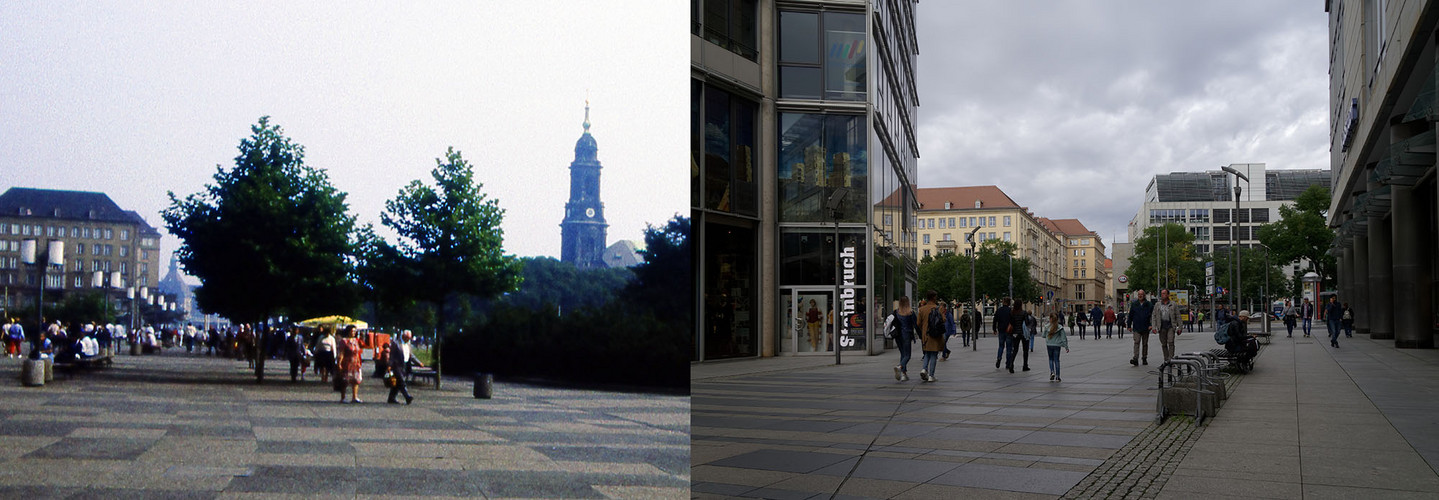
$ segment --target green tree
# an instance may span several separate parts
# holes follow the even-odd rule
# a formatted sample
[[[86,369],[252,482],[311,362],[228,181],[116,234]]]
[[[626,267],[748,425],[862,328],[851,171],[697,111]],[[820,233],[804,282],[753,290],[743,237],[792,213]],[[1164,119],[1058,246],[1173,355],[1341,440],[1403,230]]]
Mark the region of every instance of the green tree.
[[[1268,269],[1265,268],[1265,257],[1263,249],[1239,248],[1239,254],[1241,275],[1239,276],[1241,308],[1248,308],[1262,304],[1265,293],[1265,272],[1269,275],[1267,296],[1271,299],[1286,296],[1291,282],[1284,274],[1280,265],[1274,261],[1274,257],[1270,256]],[[1226,293],[1216,298],[1217,302],[1227,304],[1234,288],[1233,283],[1232,265],[1233,253],[1225,251],[1213,255],[1215,262],[1215,284],[1224,289]]]
[[[201,310],[242,322],[266,322],[279,315],[349,314],[358,303],[358,295],[351,281],[354,219],[349,213],[345,194],[332,187],[324,171],[304,165],[304,147],[292,142],[277,125],[271,125],[267,116],[251,128],[253,135],[241,141],[233,169],[217,168],[213,184],[207,184],[204,190],[181,199],[170,191],[170,205],[162,214],[169,232],[182,240],[176,255],[187,272],[202,281],[194,296]],[[255,370],[257,382],[264,382],[264,356],[258,357]]]
[[[1327,226],[1326,217],[1330,199],[1330,189],[1314,184],[1298,196],[1293,205],[1284,205],[1279,208],[1280,220],[1261,226],[1258,231],[1258,240],[1273,250],[1271,263],[1282,266],[1308,261],[1308,270],[1316,273],[1322,278],[1325,289],[1333,289],[1337,266],[1336,259],[1327,252],[1335,237],[1335,231]]]
[[[1159,287],[1159,280],[1167,275],[1165,282],[1172,289],[1186,289],[1191,283],[1202,292],[1205,286],[1204,265],[1194,247],[1194,236],[1179,224],[1170,223],[1160,226],[1147,227],[1142,236],[1134,240],[1134,253],[1131,257],[1126,275],[1130,290],[1145,290],[1152,295]]]
[[[633,268],[635,279],[627,287],[624,295],[633,304],[652,307],[656,317],[663,323],[683,332],[692,330],[693,320],[692,294],[694,289],[693,280],[696,264],[690,242],[691,220],[687,217],[676,215],[659,228],[648,224],[644,234],[645,249],[640,252],[645,261]]]
[[[1030,272],[1032,262],[1026,257],[1019,257],[1017,244],[996,239],[983,241],[978,247],[974,259],[974,288],[977,295],[993,299],[1010,295],[1010,278],[1013,277],[1013,295],[1031,303],[1040,294],[1039,290]],[[921,297],[929,290],[936,290],[943,299],[965,302],[971,301],[971,257],[958,253],[928,257],[921,261],[919,272],[919,293]]]
[[[379,237],[367,240],[367,257],[381,256],[368,266],[387,266],[380,274],[394,278],[395,291],[414,300],[429,303],[435,310],[435,329],[441,340],[447,332],[446,302],[463,296],[491,298],[512,290],[519,284],[521,267],[514,256],[504,254],[502,222],[504,211],[495,199],[488,199],[475,179],[472,166],[451,146],[432,171],[433,187],[416,180],[403,187],[395,198],[387,202],[380,221],[399,235],[399,243],[393,247]],[[440,368],[440,352],[438,348],[432,353],[436,369]],[[375,283],[387,283],[382,278]]]
[[[506,295],[503,300],[514,307],[539,311],[546,304],[556,306],[560,315],[586,308],[600,307],[608,303],[635,278],[634,272],[627,268],[604,268],[581,270],[571,264],[549,257],[527,257],[521,259],[523,269],[521,285],[514,291]]]

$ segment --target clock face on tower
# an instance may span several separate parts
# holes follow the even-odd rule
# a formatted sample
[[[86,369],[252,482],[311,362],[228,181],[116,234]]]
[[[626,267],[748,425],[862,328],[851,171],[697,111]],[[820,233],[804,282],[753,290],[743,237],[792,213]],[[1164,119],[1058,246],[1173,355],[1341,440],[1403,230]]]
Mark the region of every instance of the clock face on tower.
[[[585,212],[587,217],[594,217],[596,211],[592,208],[587,208]]]

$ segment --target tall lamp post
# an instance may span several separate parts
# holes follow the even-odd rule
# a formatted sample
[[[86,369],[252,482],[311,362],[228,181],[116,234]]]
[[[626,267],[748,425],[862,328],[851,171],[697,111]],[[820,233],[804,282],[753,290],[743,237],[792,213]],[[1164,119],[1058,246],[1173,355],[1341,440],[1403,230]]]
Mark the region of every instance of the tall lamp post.
[[[63,270],[64,256],[64,241],[53,240],[47,241],[46,259],[37,259],[37,252],[38,240],[32,239],[22,240],[21,255],[22,262],[33,265],[39,265],[39,290],[37,304],[37,332],[44,331],[43,298],[45,287],[45,282],[48,276],[50,266],[60,266]]]
[[[1238,314],[1235,306],[1239,304],[1241,285],[1240,260],[1238,248],[1238,239],[1240,200],[1241,188],[1237,180],[1242,178],[1246,183],[1250,182],[1246,175],[1236,169],[1226,165],[1220,167],[1223,171],[1232,174],[1237,178],[1234,187],[1234,193],[1235,209],[1230,218],[1231,226],[1231,251],[1235,257],[1232,261],[1234,271],[1233,292],[1230,298],[1231,314]]]
[[[1265,249],[1265,263],[1264,267],[1265,283],[1261,295],[1262,307],[1264,307],[1264,314],[1265,320],[1263,326],[1263,332],[1268,334],[1271,330],[1270,321],[1273,314],[1271,302],[1268,295],[1269,289],[1269,276],[1270,272],[1269,263],[1269,254],[1273,250],[1262,242],[1257,244]]]
[[[826,202],[826,208],[829,212],[834,222],[835,266],[835,291],[831,305],[832,315],[831,325],[832,329],[832,342],[835,354],[835,365],[841,364],[841,341],[839,337],[840,325],[843,320],[840,316],[841,286],[841,273],[842,263],[840,246],[839,225],[844,199],[848,196],[849,189],[842,187],[837,187],[831,194]]]
[[[976,250],[976,234],[981,227],[977,226],[969,232],[968,237],[970,247],[971,265],[971,310],[977,313],[977,293],[975,276]],[[975,330],[972,340],[972,350],[977,352],[977,341],[979,337],[979,333],[982,329],[982,325],[978,314],[972,314],[976,320],[973,326]]]

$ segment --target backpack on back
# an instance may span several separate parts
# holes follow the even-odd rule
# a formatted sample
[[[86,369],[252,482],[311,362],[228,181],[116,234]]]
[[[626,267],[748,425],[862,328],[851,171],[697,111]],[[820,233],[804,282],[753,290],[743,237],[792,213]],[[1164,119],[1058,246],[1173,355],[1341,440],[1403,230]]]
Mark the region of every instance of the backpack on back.
[[[945,331],[945,324],[944,317],[937,306],[930,310],[926,323],[927,327],[926,334],[932,338],[942,338]]]
[[[1214,339],[1216,343],[1221,345],[1228,344],[1230,340],[1230,329],[1233,324],[1232,322],[1224,322],[1218,326],[1214,335]]]

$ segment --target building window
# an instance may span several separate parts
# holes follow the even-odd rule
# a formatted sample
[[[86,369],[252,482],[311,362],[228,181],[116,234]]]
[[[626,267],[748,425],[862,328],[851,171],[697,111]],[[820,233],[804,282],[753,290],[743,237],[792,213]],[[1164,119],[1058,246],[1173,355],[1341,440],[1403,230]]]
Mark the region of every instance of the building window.
[[[58,230],[57,231],[58,237],[66,237],[66,228],[62,226],[61,226],[56,229]]]
[[[97,271],[102,270],[102,261],[98,260],[93,260],[93,265],[92,269],[93,271]]]
[[[128,267],[127,262],[122,261],[120,262],[119,263],[119,269],[117,270],[123,274],[127,274],[128,272]]]
[[[750,60],[757,60],[757,15],[756,0],[691,0],[692,33]]]
[[[931,255],[931,250],[929,249],[924,249],[923,252],[923,257],[930,257]]]
[[[1003,237],[1004,241],[1011,241],[1011,232],[1007,231],[1003,233]]]
[[[104,239],[108,240],[112,239],[113,235],[113,231],[110,229],[105,229],[104,232]]]
[[[946,229],[946,219],[940,217],[939,222],[939,228],[942,229]]]
[[[866,41],[865,15],[839,12],[826,12],[822,13],[781,11],[779,22],[779,77],[781,97],[790,98],[864,101],[866,94]]]
[[[77,243],[75,246],[77,256],[78,255],[84,255],[86,252],[86,245],[83,243]]]
[[[996,217],[991,215],[988,219],[988,227],[992,227],[996,226]]]
[[[942,237],[942,241],[951,241],[951,233],[943,233]]]
[[[123,245],[119,247],[119,256],[122,257],[127,257],[128,255],[128,247]]]
[[[122,229],[120,235],[121,233],[121,240],[126,241],[128,241],[130,232],[128,229]]]
[[[1012,223],[1012,216],[1004,216],[1004,226],[1006,227],[1010,227]]]
[[[83,230],[84,234],[84,238],[90,239],[94,239],[93,232],[93,228],[87,227]]]
[[[82,288],[83,286],[83,278],[79,276],[74,277],[73,287],[76,288]]]
[[[847,187],[850,192],[841,211],[840,220],[844,222],[866,222],[869,211],[867,180],[868,170],[866,117],[862,115],[832,115],[781,113],[778,175],[781,222],[831,222],[830,215],[824,206],[828,193],[837,187]]]
[[[703,93],[703,141],[696,140],[693,144],[697,149],[691,153],[697,158],[703,158],[704,206],[708,209],[754,216],[758,211],[758,184],[755,180],[757,131],[756,122],[758,104],[716,88],[696,84],[693,91]]]
[[[1075,284],[1075,300],[1085,300],[1085,285],[1081,284]]]

